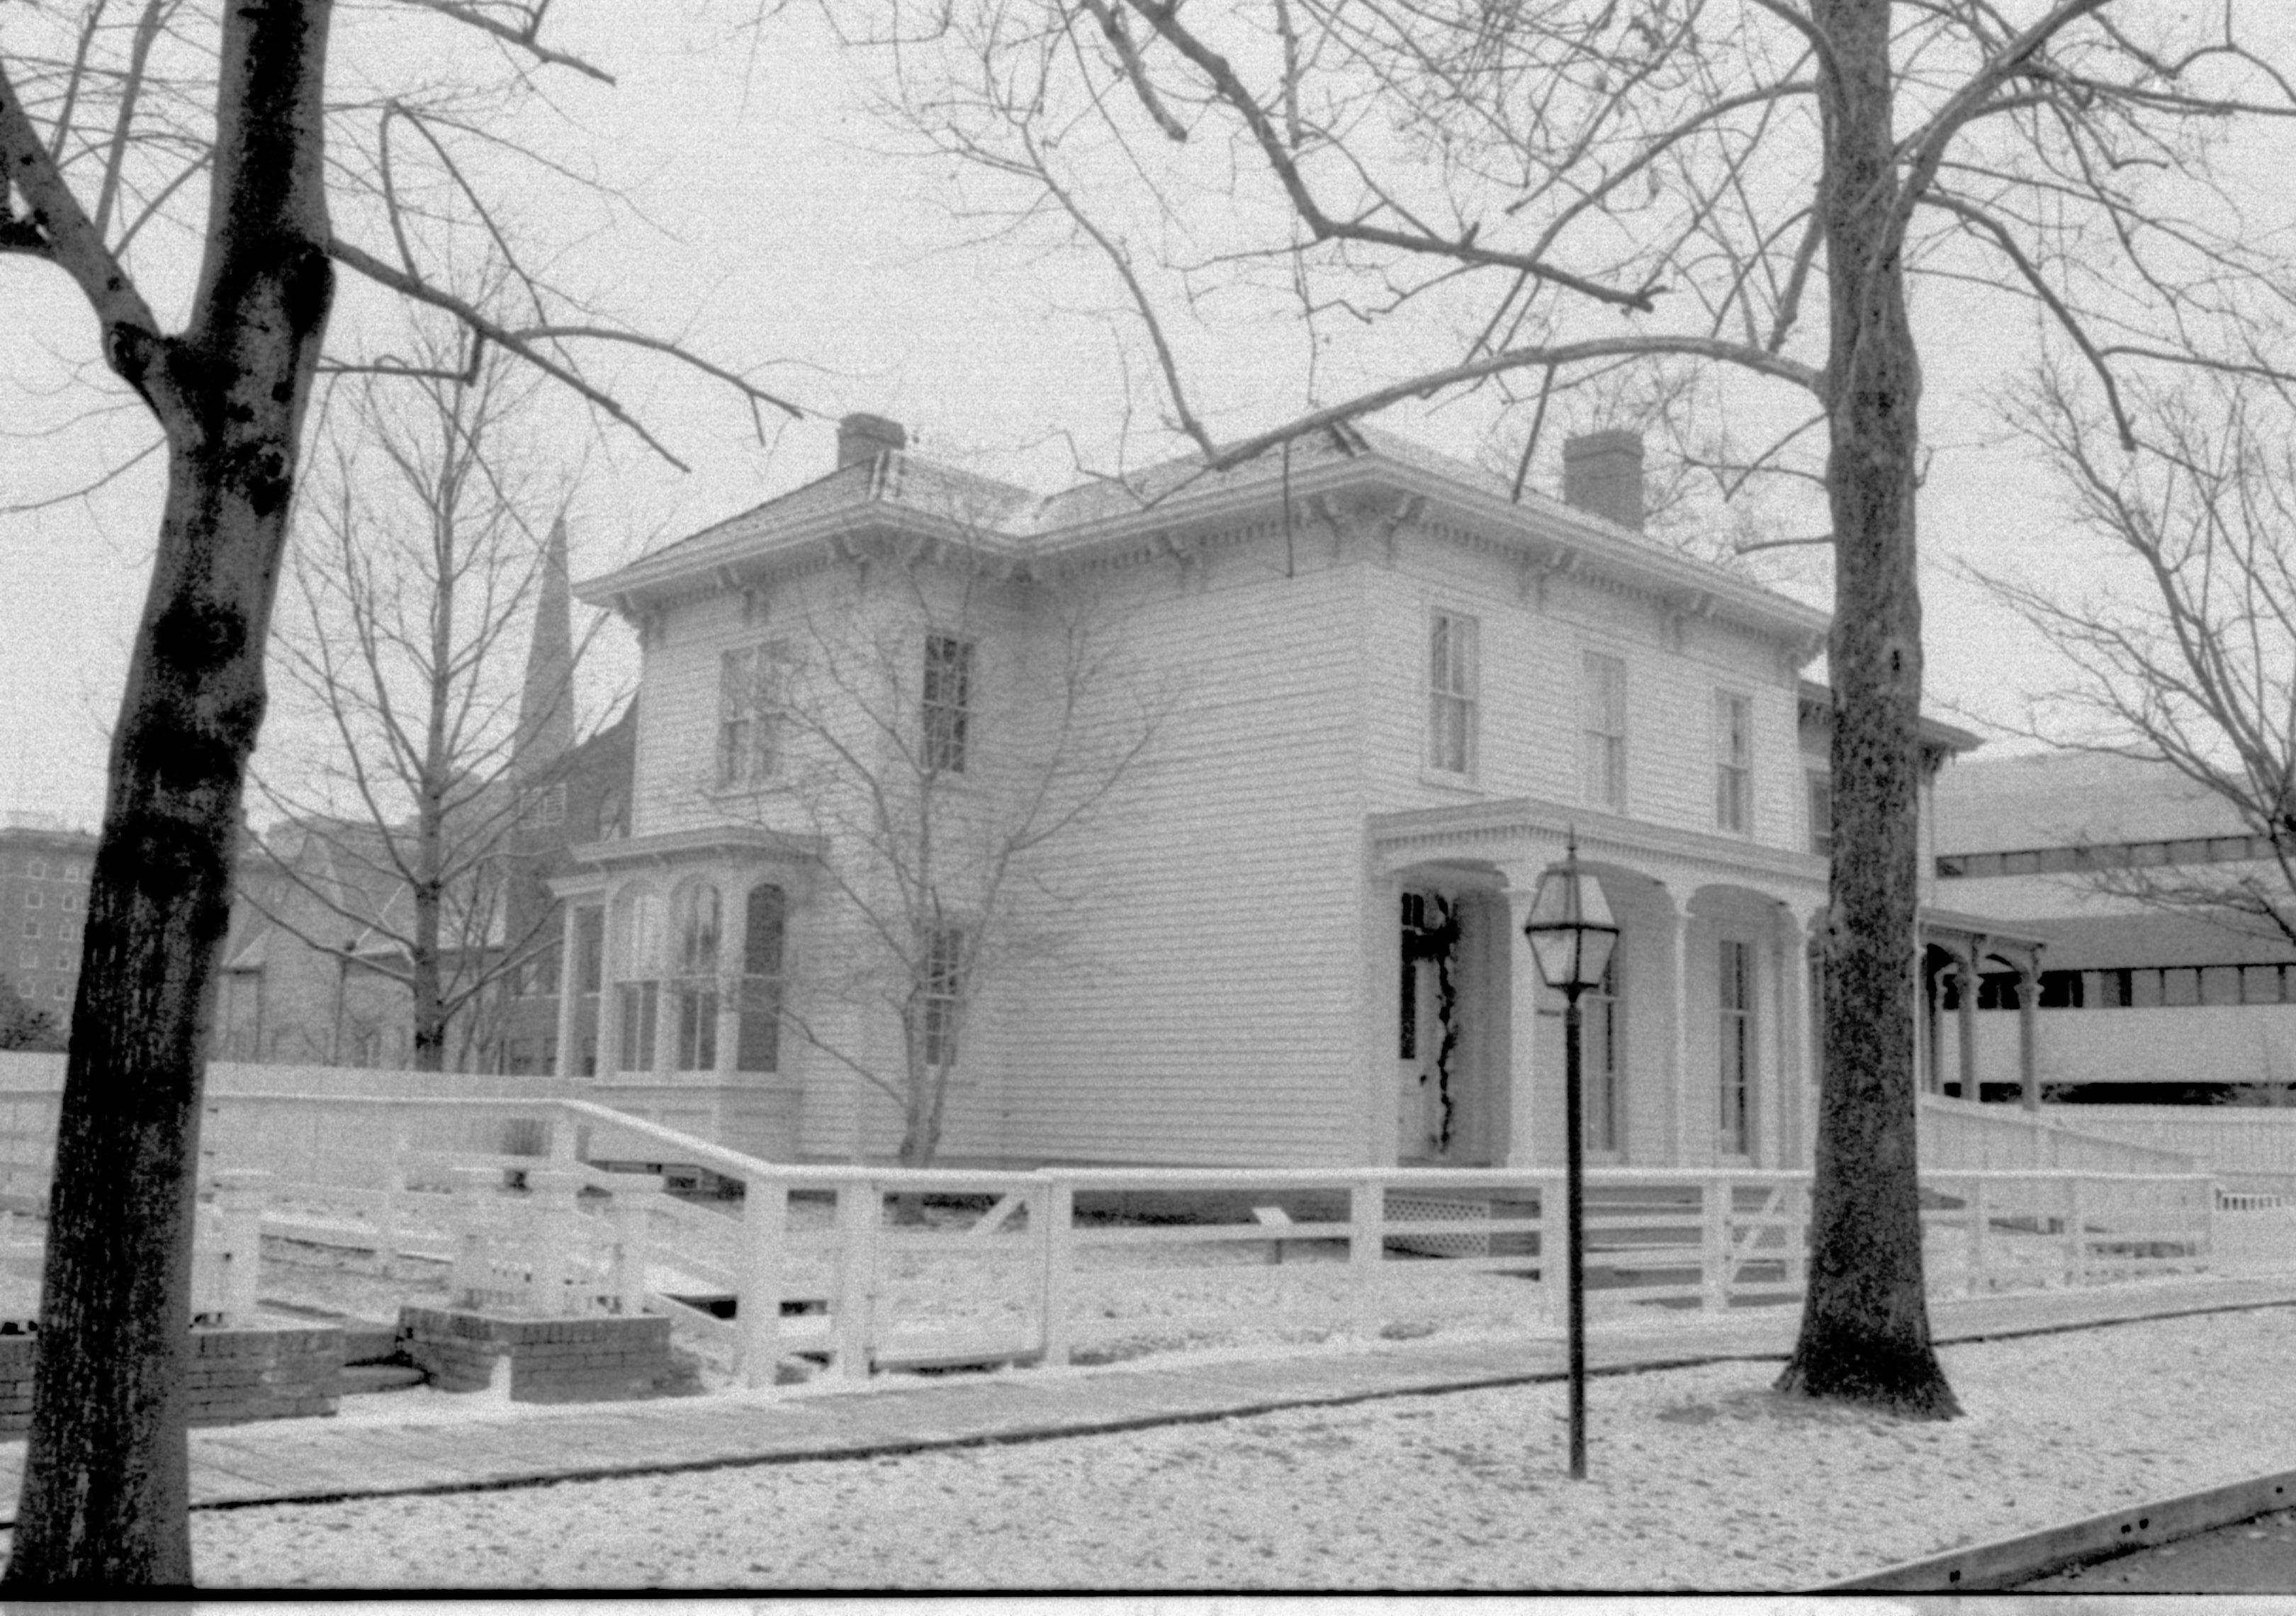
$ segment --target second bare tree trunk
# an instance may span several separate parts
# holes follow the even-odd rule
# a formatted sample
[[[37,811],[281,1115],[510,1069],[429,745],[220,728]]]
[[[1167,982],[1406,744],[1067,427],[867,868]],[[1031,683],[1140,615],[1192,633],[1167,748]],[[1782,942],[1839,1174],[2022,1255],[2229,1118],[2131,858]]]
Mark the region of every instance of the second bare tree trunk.
[[[1836,595],[1829,660],[1835,701],[1831,754],[1835,824],[1829,921],[1823,931],[1823,1038],[1807,1300],[1782,1389],[1880,1406],[1922,1417],[1948,1417],[1960,1412],[1934,1354],[1927,1316],[1917,1177],[1914,967],[1918,921],[1919,717],[1923,669],[1915,538],[1920,371],[1906,304],[1895,144],[1890,0],[1816,0],[1812,11],[1832,45],[1833,77],[1823,102],[1830,160],[1823,205],[1831,294],[1829,496],[1835,533]]]

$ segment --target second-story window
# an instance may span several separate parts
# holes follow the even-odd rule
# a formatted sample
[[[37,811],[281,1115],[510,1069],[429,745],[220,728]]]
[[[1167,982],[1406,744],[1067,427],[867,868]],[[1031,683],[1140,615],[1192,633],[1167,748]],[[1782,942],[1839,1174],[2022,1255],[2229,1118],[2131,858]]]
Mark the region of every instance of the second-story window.
[[[1626,803],[1626,666],[1621,658],[1589,651],[1583,658],[1583,795],[1587,804],[1622,812]]]
[[[1812,771],[1806,776],[1808,829],[1808,850],[1816,856],[1830,857],[1833,841],[1833,816],[1830,775],[1823,772]]]
[[[1719,831],[1742,835],[1750,833],[1751,818],[1751,698],[1733,692],[1717,692],[1715,700],[1716,801],[1716,825]]]
[[[788,659],[785,646],[778,641],[732,649],[722,652],[719,709],[716,753],[716,782],[721,789],[758,783],[770,777],[778,768],[781,745],[783,691]]]
[[[1477,687],[1477,623],[1475,619],[1439,610],[1431,615],[1430,652],[1428,767],[1438,772],[1470,776],[1474,769]]]
[[[972,640],[936,633],[926,636],[922,682],[923,764],[928,771],[962,773],[967,768],[974,648]]]

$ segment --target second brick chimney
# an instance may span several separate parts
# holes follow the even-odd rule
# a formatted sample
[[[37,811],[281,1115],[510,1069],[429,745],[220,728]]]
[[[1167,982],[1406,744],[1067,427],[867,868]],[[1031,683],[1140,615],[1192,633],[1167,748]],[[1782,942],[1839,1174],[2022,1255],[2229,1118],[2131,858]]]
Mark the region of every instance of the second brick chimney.
[[[1643,443],[1639,432],[1613,429],[1568,439],[1563,448],[1563,502],[1638,533],[1644,527]]]
[[[849,414],[840,420],[838,431],[838,469],[873,461],[881,453],[906,449],[906,431],[899,423],[876,414]]]

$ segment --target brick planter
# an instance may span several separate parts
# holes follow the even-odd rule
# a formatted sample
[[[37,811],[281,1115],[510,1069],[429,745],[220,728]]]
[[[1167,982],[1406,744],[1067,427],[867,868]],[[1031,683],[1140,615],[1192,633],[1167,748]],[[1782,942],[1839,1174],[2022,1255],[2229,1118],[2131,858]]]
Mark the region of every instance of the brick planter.
[[[341,1396],[342,1332],[339,1327],[298,1325],[280,1327],[193,1328],[186,1378],[187,1418],[194,1426],[337,1414]],[[0,1335],[0,1434],[19,1434],[29,1427],[37,1342],[36,1335]]]
[[[664,1394],[679,1374],[670,1353],[670,1321],[665,1317],[641,1316],[576,1318],[527,1318],[412,1306],[400,1308],[398,1335],[402,1356],[425,1371],[433,1384],[447,1391],[476,1391],[490,1386],[497,1360],[508,1358],[511,1400],[538,1403],[626,1399]]]

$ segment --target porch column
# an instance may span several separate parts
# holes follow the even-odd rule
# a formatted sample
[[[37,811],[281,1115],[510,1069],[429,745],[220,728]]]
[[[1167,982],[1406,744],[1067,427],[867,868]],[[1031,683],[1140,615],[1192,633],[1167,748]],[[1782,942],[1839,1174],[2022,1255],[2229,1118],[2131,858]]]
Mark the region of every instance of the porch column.
[[[574,1077],[576,1035],[578,943],[577,906],[571,899],[561,899],[561,952],[556,1015],[556,1050],[553,1074],[562,1082]]]
[[[1916,1009],[1915,1023],[1915,1077],[1917,1092],[1933,1087],[1931,1064],[1934,1047],[1934,1030],[1931,1025],[1932,1010],[1926,938],[1917,938],[1914,958],[1914,983]]]
[[[713,1075],[719,1084],[730,1084],[734,1079],[740,1029],[739,1000],[743,977],[749,884],[726,881],[719,888],[736,896],[722,908],[720,920]]]
[[[1976,1004],[1979,986],[1978,963],[1985,944],[1984,938],[1972,939],[1966,953],[1956,958],[1960,989],[1957,1020],[1961,1096],[1964,1101],[1974,1103],[1980,1097],[1978,1086],[1975,1028]]]
[[[1774,943],[1776,977],[1776,1080],[1775,1152],[1769,1166],[1791,1169],[1801,1161],[1802,1112],[1809,1088],[1808,1047],[1808,1019],[1805,1004],[1806,950],[1804,933],[1790,906],[1780,902]]]
[[[2029,1112],[2038,1109],[2039,1095],[2036,1076],[2037,1021],[2039,974],[2039,949],[2035,947],[2019,971],[2019,1073],[2021,1106]]]
[[[1561,1108],[1559,1043],[1555,1104],[1551,1108],[1542,1104],[1539,1093],[1541,1075],[1536,1057],[1541,987],[1535,961],[1521,932],[1536,896],[1537,870],[1523,877],[1521,871],[1510,869],[1505,894],[1506,935],[1503,939],[1508,990],[1509,1063],[1506,1166],[1519,1169],[1542,1165],[1540,1147],[1546,1142],[1546,1111],[1555,1112],[1554,1160],[1561,1160]],[[1388,1112],[1393,1129],[1394,1103],[1390,1099]]]
[[[1693,919],[1685,909],[1677,909],[1673,918],[1673,930],[1669,944],[1671,972],[1671,1029],[1669,1038],[1670,1093],[1673,1098],[1673,1141],[1669,1166],[1685,1167],[1710,1161],[1712,1128],[1708,1129],[1709,1148],[1701,1151],[1693,1162],[1690,1151],[1690,1121],[1692,1105],[1689,1049],[1689,1013],[1687,991],[1688,938]]]
[[[619,973],[627,968],[620,958],[617,933],[616,905],[620,899],[610,893],[603,896],[600,1000],[597,1033],[598,1044],[597,1074],[601,1080],[626,1078],[619,1066],[620,1014]]]

